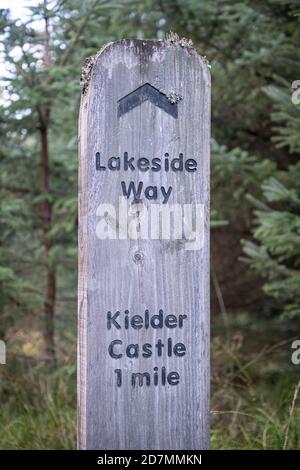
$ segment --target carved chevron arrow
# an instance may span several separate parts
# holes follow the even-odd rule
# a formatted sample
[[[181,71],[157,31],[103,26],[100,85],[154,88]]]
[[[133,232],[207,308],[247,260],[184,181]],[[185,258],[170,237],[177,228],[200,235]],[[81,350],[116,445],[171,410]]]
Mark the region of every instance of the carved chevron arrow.
[[[148,100],[153,104],[157,106],[175,118],[179,117],[178,116],[178,106],[176,102],[174,103],[170,102],[167,96],[159,90],[148,83],[145,84],[136,89],[124,97],[118,100],[118,118],[125,114],[129,111],[140,105],[144,102]]]

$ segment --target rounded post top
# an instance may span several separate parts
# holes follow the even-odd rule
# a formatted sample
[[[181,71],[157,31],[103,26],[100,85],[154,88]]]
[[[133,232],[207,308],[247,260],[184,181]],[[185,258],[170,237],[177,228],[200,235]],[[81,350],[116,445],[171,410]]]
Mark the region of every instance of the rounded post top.
[[[177,34],[172,34],[164,40],[136,39],[122,39],[108,43],[101,48],[95,55],[86,58],[82,70],[81,79],[82,95],[86,94],[93,71],[96,67],[99,61],[114,53],[122,57],[127,53],[135,55],[141,63],[146,63],[152,60],[156,60],[163,61],[166,53],[177,51],[178,55],[183,54],[188,56],[192,59],[196,58],[205,75],[205,81],[210,84],[210,67],[206,56],[201,56],[194,47],[192,41],[185,38],[180,38]]]

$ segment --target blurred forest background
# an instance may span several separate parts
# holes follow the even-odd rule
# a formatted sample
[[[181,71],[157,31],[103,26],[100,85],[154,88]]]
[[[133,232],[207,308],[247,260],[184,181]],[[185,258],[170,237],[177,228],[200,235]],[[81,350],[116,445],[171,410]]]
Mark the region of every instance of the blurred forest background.
[[[76,447],[77,202],[77,123],[80,98],[80,71],[85,58],[95,53],[106,43],[123,37],[164,39],[170,31],[191,39],[198,52],[210,61],[212,76],[212,242],[211,265],[212,320],[212,449],[300,449],[299,367],[291,363],[291,341],[300,338],[300,95],[292,85],[300,76],[300,6],[298,0],[124,0],[47,0],[43,2],[33,1],[12,3],[13,10],[1,9],[0,84],[1,231],[0,238],[0,336],[7,344],[7,365],[0,365],[0,448],[70,448]]]

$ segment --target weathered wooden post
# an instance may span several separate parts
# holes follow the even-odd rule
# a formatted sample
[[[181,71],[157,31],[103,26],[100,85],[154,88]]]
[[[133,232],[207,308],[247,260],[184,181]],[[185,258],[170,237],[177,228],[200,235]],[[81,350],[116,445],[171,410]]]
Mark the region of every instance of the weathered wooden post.
[[[206,449],[209,445],[209,200],[210,78],[208,66],[187,41],[175,39],[166,41],[123,40],[108,45],[87,61],[83,76],[83,90],[80,119],[79,295],[79,447],[83,449]]]

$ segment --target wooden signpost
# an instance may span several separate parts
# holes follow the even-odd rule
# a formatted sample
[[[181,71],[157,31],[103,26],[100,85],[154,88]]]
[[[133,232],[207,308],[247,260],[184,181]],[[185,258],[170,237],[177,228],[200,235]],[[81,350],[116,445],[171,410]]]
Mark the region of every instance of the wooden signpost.
[[[210,76],[207,64],[186,41],[175,40],[165,41],[122,40],[108,45],[85,64],[79,129],[80,155],[79,260],[79,345],[78,349],[79,449],[206,449],[209,445],[209,196]]]

